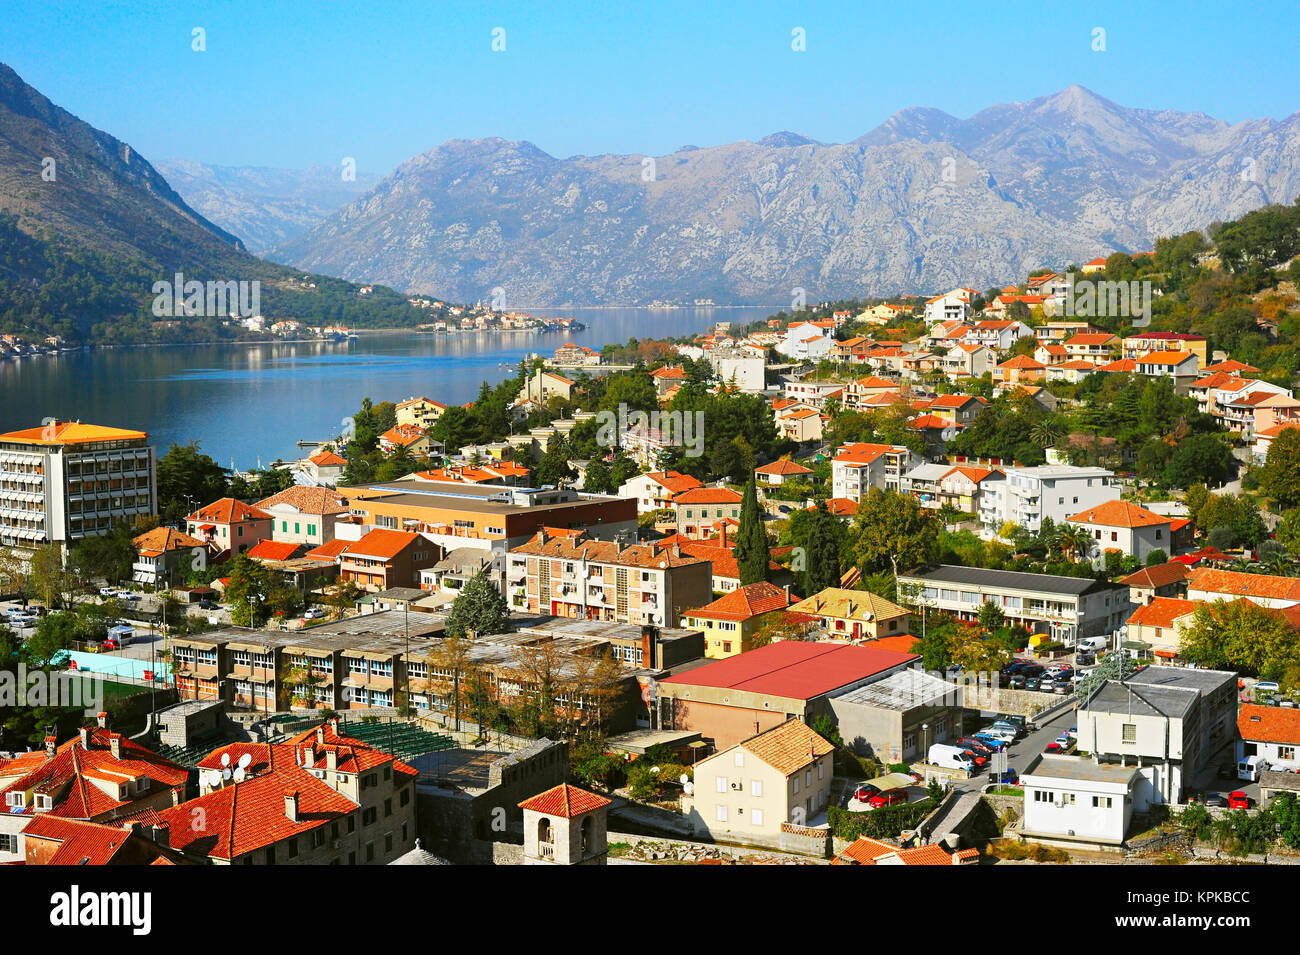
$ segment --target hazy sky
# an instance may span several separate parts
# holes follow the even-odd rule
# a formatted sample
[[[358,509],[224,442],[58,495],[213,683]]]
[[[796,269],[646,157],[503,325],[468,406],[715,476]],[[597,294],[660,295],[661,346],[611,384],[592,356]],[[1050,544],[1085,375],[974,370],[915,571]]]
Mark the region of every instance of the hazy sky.
[[[0,59],[60,106],[129,143],[148,158],[183,157],[227,165],[285,166],[335,165],[352,156],[362,171],[381,173],[449,139],[493,136],[529,140],[553,155],[670,152],[680,147],[758,138],[785,128],[831,143],[854,139],[906,106],[934,106],[962,118],[995,103],[1027,100],[1078,83],[1125,106],[1204,112],[1227,121],[1286,116],[1300,108],[1296,39],[1300,32],[1300,4],[1120,3],[777,3],[637,3],[365,2],[35,2],[7,0],[0,32]],[[194,29],[201,27],[206,50],[194,51]],[[796,52],[794,31],[801,30],[805,49]]]

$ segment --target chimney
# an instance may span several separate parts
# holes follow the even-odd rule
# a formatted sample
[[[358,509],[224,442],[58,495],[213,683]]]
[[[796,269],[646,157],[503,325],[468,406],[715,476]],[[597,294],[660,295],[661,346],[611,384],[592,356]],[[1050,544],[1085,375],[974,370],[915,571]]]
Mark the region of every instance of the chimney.
[[[83,726],[79,728],[80,743],[83,749],[88,750],[90,749],[90,740],[91,734],[90,727]]]
[[[314,747],[308,746],[301,751],[302,755],[302,765],[306,768],[310,769],[314,767]]]
[[[330,725],[336,738],[339,736],[340,724],[340,719],[336,716],[329,720]]]
[[[727,547],[727,533],[728,529],[725,521],[721,523],[720,534],[720,543],[722,547]]]
[[[150,835],[154,843],[165,848],[170,848],[170,840],[169,827],[155,825],[151,827]]]
[[[45,750],[47,758],[52,758],[56,755],[57,749],[57,736],[49,735],[44,738]]]
[[[114,732],[109,734],[110,751],[114,759],[121,759],[122,753],[122,735]]]
[[[320,745],[324,745],[326,741],[325,725],[323,722],[317,729],[316,735],[317,741]]]
[[[295,823],[299,821],[299,793],[295,790],[287,790],[285,793],[285,815],[288,820]]]
[[[102,711],[96,714],[97,725],[101,728],[108,728],[108,712]]]
[[[329,770],[337,770],[337,765],[338,755],[336,749],[331,748],[326,751],[326,768]]]

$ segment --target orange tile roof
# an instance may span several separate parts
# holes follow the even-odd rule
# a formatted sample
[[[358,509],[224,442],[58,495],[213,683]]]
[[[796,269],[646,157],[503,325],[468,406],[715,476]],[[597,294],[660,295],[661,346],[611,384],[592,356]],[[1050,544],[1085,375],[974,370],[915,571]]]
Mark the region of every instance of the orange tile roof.
[[[702,486],[702,482],[692,476],[675,471],[665,472],[648,472],[644,476],[674,494],[679,494]]]
[[[51,865],[107,865],[122,848],[130,836],[130,831],[119,827],[56,817],[43,812],[31,820],[22,830],[24,837],[47,840],[60,844],[45,864]]]
[[[1016,356],[996,366],[1001,369],[1045,369],[1047,366],[1045,364],[1025,355]]]
[[[517,804],[519,808],[537,812],[545,815],[569,819],[611,805],[611,800],[565,783],[532,797]]]
[[[816,759],[833,752],[834,746],[798,719],[791,719],[779,726],[746,740],[738,745],[758,758],[784,776],[788,777],[801,770]]]
[[[184,785],[189,775],[187,771],[137,743],[119,737],[121,758],[114,758],[111,751],[113,737],[120,736],[100,726],[90,729],[89,748],[84,748],[79,734],[57,748],[54,758],[42,758],[39,763],[20,763],[19,768],[31,768],[26,774],[10,782],[1,792],[37,790],[60,798],[52,809],[42,812],[56,817],[93,820],[131,805],[143,794],[128,795],[125,800],[116,797],[120,782],[146,776],[155,785],[143,795],[148,799],[164,789]],[[30,802],[21,814],[36,815],[34,807]],[[96,785],[97,781],[104,784],[112,793]]]
[[[789,595],[784,589],[766,581],[762,581],[740,587],[703,607],[686,612],[686,616],[740,622],[745,621],[757,616],[788,607],[790,603]]]
[[[683,549],[679,549],[678,556],[674,556],[671,548],[661,548],[655,544],[639,544],[620,546],[617,542],[589,539],[584,536],[559,538],[550,536],[541,541],[539,534],[510,552],[516,554],[522,554],[559,560],[576,560],[641,567],[649,569],[658,568],[664,564],[673,567],[697,564],[703,562],[700,558],[690,555]]]
[[[1241,739],[1247,741],[1286,744],[1294,745],[1300,742],[1300,709],[1268,706],[1248,703],[1244,703],[1239,706],[1238,717],[1238,728]]]
[[[756,473],[779,475],[804,474],[814,473],[811,469],[785,458],[778,460],[756,468]]]
[[[1155,597],[1151,603],[1141,606],[1128,618],[1127,623],[1131,625],[1140,625],[1164,628],[1172,628],[1176,621],[1194,612],[1204,602],[1165,597]]]
[[[1113,334],[1107,333],[1080,333],[1073,336],[1064,343],[1067,349],[1072,345],[1083,346],[1102,345],[1114,342],[1119,340]]]
[[[931,402],[931,407],[938,407],[959,409],[973,401],[978,402],[978,399],[972,396],[957,394],[937,395]]]
[[[1178,562],[1169,562],[1162,564],[1143,568],[1133,574],[1119,579],[1118,583],[1140,588],[1158,588],[1186,580],[1189,574],[1189,570],[1185,564]]]
[[[1194,353],[1174,351],[1152,351],[1141,356],[1137,359],[1138,363],[1176,366],[1196,357]]]
[[[1201,568],[1192,571],[1188,581],[1188,590],[1231,595],[1235,597],[1300,600],[1300,579],[1285,577]]]
[[[961,427],[948,419],[935,415],[930,415],[926,414],[912,419],[907,423],[909,428],[915,430],[933,429],[942,430],[953,427]]]
[[[408,446],[417,442],[425,436],[424,432],[419,426],[412,424],[397,425],[380,435],[380,440],[393,444]]]
[[[346,465],[346,459],[333,452],[327,451],[323,451],[309,457],[309,461],[319,467],[336,466],[341,467]]]
[[[335,538],[306,552],[303,556],[310,559],[335,561],[346,547],[352,542],[347,540]]]
[[[961,465],[953,468],[942,477],[945,477],[954,472],[960,473],[971,481],[977,484],[995,474],[1000,474],[1004,472],[976,466]]]
[[[203,542],[183,532],[170,527],[158,527],[136,537],[132,540],[132,544],[140,551],[150,551],[160,553],[173,550],[207,546]]]
[[[302,513],[316,515],[346,513],[349,509],[345,498],[331,488],[295,485],[267,498],[257,502],[256,507],[264,509],[272,508],[280,504],[286,504]]]
[[[147,432],[84,424],[77,422],[55,422],[41,426],[0,434],[0,441],[7,441],[54,446],[59,446],[108,441],[117,441],[147,438]]]
[[[1121,373],[1126,372],[1131,373],[1136,371],[1137,363],[1135,359],[1129,358],[1112,361],[1098,366],[1098,370],[1113,373]]]
[[[295,543],[270,540],[262,540],[247,551],[245,555],[250,558],[259,560],[282,561],[290,560],[299,549],[301,545]]]
[[[1135,528],[1170,524],[1171,519],[1125,501],[1119,500],[1111,500],[1067,518],[1069,522],[1128,528]]]
[[[743,500],[742,495],[728,488],[722,487],[696,487],[674,494],[673,501],[674,505],[688,504],[738,504]]]
[[[686,378],[686,373],[682,367],[664,366],[651,372],[651,377],[662,379],[670,379],[674,380]]]
[[[391,559],[422,537],[416,533],[383,528],[374,528],[357,541],[351,542],[340,553],[340,557],[352,557],[356,556]]]
[[[253,520],[272,520],[271,515],[255,506],[251,506],[231,497],[225,497],[203,507],[186,517],[187,521],[221,524],[230,524]]]

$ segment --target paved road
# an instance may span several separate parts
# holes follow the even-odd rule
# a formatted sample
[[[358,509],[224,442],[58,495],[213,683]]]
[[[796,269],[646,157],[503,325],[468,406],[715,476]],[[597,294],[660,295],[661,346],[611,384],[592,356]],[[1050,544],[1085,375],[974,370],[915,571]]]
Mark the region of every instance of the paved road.
[[[1006,755],[1005,766],[1022,775],[1032,760],[1043,752],[1044,748],[1070,727],[1076,725],[1076,711],[1071,707],[1045,723],[1036,724],[1037,729],[1015,742],[1004,751]],[[964,790],[978,790],[988,783],[988,771],[957,782],[953,788]],[[989,725],[996,717],[991,714],[985,714],[981,727]],[[997,765],[997,757],[990,762],[990,767]],[[1053,697],[1053,701],[1059,701],[1060,697]]]

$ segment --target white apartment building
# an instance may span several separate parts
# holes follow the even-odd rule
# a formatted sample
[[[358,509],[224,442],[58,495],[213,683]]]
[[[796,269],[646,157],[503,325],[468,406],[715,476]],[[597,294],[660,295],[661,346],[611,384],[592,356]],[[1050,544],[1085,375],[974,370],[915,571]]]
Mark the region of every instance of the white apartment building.
[[[49,543],[71,544],[83,538],[106,534],[114,523],[156,513],[156,456],[145,432],[68,422],[53,421],[36,427],[0,435],[0,545],[28,551]]]
[[[756,393],[764,390],[766,362],[763,355],[756,355],[744,349],[716,349],[709,352],[707,356],[717,379],[724,384],[733,384],[743,392]]]
[[[888,490],[899,490],[903,476],[911,469],[913,456],[907,447],[864,443],[854,443],[840,447],[832,461],[832,473],[833,497],[860,501],[872,487]]]
[[[994,535],[1008,521],[1035,533],[1040,530],[1044,519],[1050,517],[1055,524],[1063,524],[1072,514],[1121,497],[1120,488],[1111,482],[1115,473],[1104,468],[1063,465],[1047,465],[1035,467],[1005,467],[1005,479],[982,490],[979,502],[980,523]]]
[[[1112,635],[1122,625],[1130,614],[1129,593],[1127,586],[1093,579],[986,569],[951,565],[941,565],[899,574],[899,587],[913,587],[918,595],[912,607],[914,619],[920,611],[935,609],[953,612],[960,620],[975,621],[982,606],[989,602],[1001,609],[1009,625],[1021,624],[1032,633],[1046,633],[1068,645],[1084,637]]]

